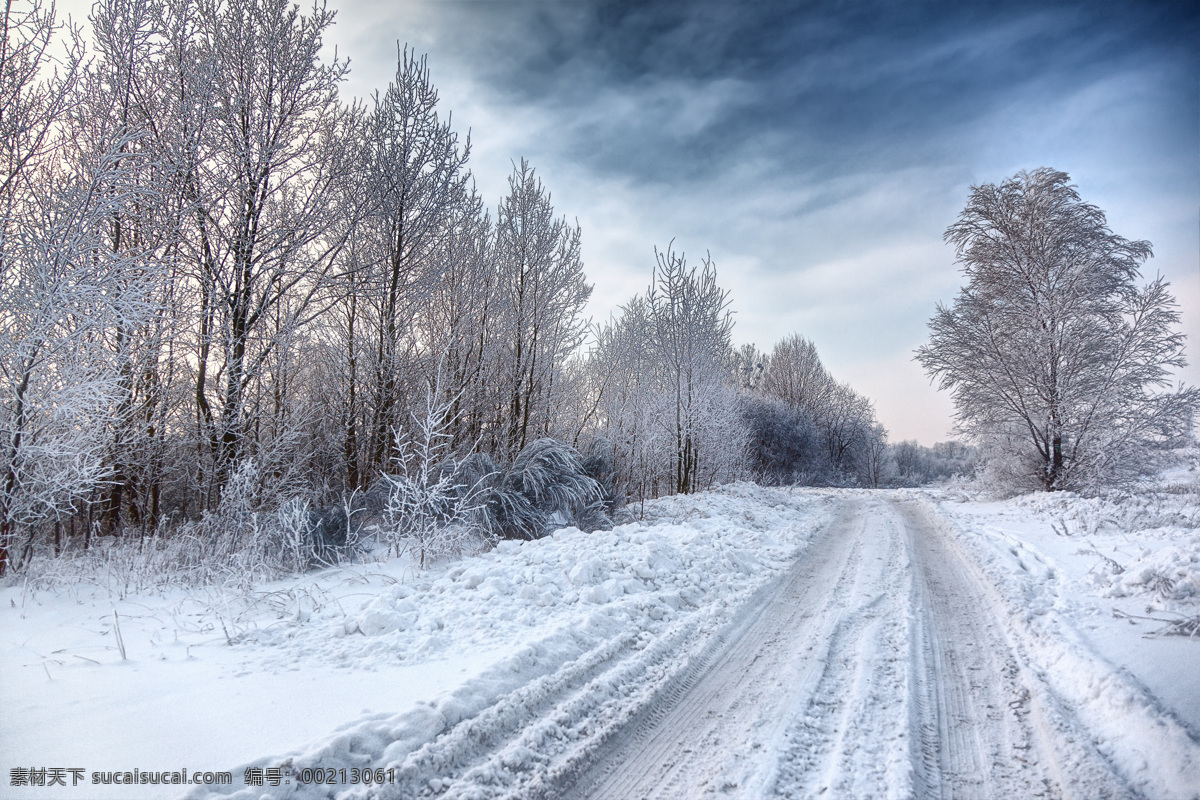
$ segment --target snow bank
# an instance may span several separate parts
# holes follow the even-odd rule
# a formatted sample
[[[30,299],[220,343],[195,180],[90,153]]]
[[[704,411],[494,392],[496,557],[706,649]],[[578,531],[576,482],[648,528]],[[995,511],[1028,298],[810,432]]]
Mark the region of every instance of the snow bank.
[[[665,621],[694,611],[698,605],[723,607],[771,576],[791,555],[812,529],[810,514],[815,498],[798,498],[740,483],[727,489],[678,501],[671,497],[649,505],[648,520],[588,534],[569,527],[539,541],[503,541],[492,551],[415,576],[410,582],[372,593],[354,605],[327,603],[303,624],[317,633],[295,636],[295,626],[279,626],[247,636],[262,647],[269,663],[304,661],[366,668],[395,661],[421,661],[466,644],[483,647],[529,637],[531,632],[586,628],[592,618]]]
[[[1150,491],[1132,493],[1120,492],[1094,497],[1083,497],[1071,492],[1034,492],[997,505],[1030,512],[1054,525],[1058,533],[1065,536],[1093,535],[1105,531],[1120,531],[1143,540],[1169,539],[1174,537],[1182,530],[1191,530],[1200,527],[1200,486],[1194,486],[1185,491],[1166,492]]]
[[[1097,581],[1103,588],[1101,595],[1108,597],[1123,597],[1133,595],[1141,595],[1165,601],[1178,601],[1177,607],[1200,600],[1200,535],[1193,534],[1179,544],[1162,546],[1156,549],[1143,548],[1136,559],[1126,565],[1111,561]]]
[[[153,769],[230,770],[233,786],[191,786],[188,798],[369,797],[384,771],[397,796],[498,796],[511,791],[533,796],[603,743],[611,731],[673,687],[716,641],[750,596],[783,571],[835,506],[835,496],[736,484],[710,493],[647,503],[645,520],[590,534],[569,527],[537,542],[502,542],[494,550],[419,572],[406,560],[328,570],[240,591],[156,587],[152,593],[112,596],[84,581],[52,590],[0,589],[0,666],[5,673],[0,741],[4,769],[61,766],[94,769]],[[163,786],[11,787],[16,798],[159,798]],[[118,618],[128,660],[114,646]],[[336,786],[315,784],[318,777],[336,777]]]
[[[667,687],[751,594],[780,573],[819,526],[834,500],[740,484],[702,495],[647,503],[646,520],[590,534],[569,527],[539,541],[502,543],[489,552],[417,571],[407,559],[328,570],[260,586],[251,591],[156,586],[146,594],[111,594],[104,580],[77,582],[50,590],[0,589],[0,697],[7,710],[0,723],[4,769],[62,765],[107,770],[134,764],[143,769],[233,770],[232,787],[193,787],[192,797],[328,796],[330,788],[296,783],[304,769],[393,769],[392,780],[409,795],[440,781],[445,795],[538,780],[602,743],[605,733]],[[87,797],[158,798],[162,786],[87,786]],[[13,797],[77,798],[82,787],[12,787]],[[264,768],[264,786],[244,786],[245,770]],[[291,784],[269,785],[276,767],[295,777]],[[129,659],[114,646],[118,618]],[[369,785],[346,783],[337,792],[368,791]],[[467,779],[454,766],[479,764]]]

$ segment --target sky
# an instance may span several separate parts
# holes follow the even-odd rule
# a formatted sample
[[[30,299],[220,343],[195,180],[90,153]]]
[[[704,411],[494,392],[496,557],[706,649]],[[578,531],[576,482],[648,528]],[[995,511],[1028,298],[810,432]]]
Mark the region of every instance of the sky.
[[[557,212],[582,225],[585,270],[594,289],[587,314],[601,322],[650,283],[655,249],[673,246],[695,264],[710,254],[735,309],[735,342],[765,349],[792,332],[811,338],[832,374],[871,398],[892,439],[931,443],[949,438],[953,406],[912,359],[938,302],[951,302],[963,280],[943,233],[961,211],[973,185],[999,182],[1022,170],[1046,166],[1068,172],[1084,200],[1103,208],[1115,234],[1153,242],[1155,255],[1142,272],[1171,280],[1190,342],[1200,342],[1200,12],[1194,2],[768,2],[609,2],[601,0],[328,0],[338,18],[325,43],[352,62],[346,94],[367,98],[394,78],[398,43],[426,55],[442,111],[471,143],[470,169],[492,208],[505,194],[514,163],[525,157],[550,191]],[[1193,363],[1178,378],[1200,384],[1200,369]]]

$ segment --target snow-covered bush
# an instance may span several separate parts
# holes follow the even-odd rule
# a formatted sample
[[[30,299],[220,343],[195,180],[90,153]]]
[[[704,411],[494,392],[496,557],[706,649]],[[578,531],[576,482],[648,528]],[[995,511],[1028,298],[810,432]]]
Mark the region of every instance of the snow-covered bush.
[[[37,586],[68,585],[81,582],[97,584],[117,597],[169,585],[212,586],[246,590],[267,581],[316,567],[333,565],[353,558],[359,548],[357,519],[350,504],[314,510],[305,498],[292,498],[274,510],[260,509],[255,498],[259,474],[254,461],[248,458],[231,477],[218,508],[198,521],[172,524],[164,519],[152,535],[144,537],[94,537],[86,549],[67,548],[55,559],[49,551],[23,566],[23,574]]]
[[[821,454],[816,425],[811,416],[801,409],[776,398],[747,394],[742,398],[741,413],[749,431],[748,466],[755,480],[765,485],[776,486],[810,482],[820,468],[819,461]]]
[[[1181,529],[1190,530],[1200,528],[1200,491],[1186,491],[1184,486],[1172,484],[1164,489],[1151,484],[1126,492],[1111,492],[1102,496],[1084,496],[1071,492],[1040,493],[1021,496],[1013,501],[1019,508],[1028,509],[1051,519],[1063,535],[1090,535],[1107,528],[1127,531],[1139,537],[1144,533],[1161,529]]]
[[[601,499],[598,483],[584,473],[582,459],[573,448],[554,439],[544,438],[532,442],[519,453],[506,477],[508,485],[524,494],[534,506],[550,513],[560,512],[573,513]]]
[[[381,534],[390,551],[397,557],[409,543],[417,549],[419,564],[423,568],[428,559],[460,550],[471,538],[478,538],[482,489],[487,479],[486,475],[475,475],[477,465],[474,461],[467,470],[462,470],[449,451],[452,435],[448,432],[453,416],[453,402],[437,402],[434,388],[430,386],[423,418],[414,418],[411,433],[400,428],[394,432],[397,473],[381,476],[384,495]]]
[[[587,531],[611,527],[616,497],[593,478],[579,453],[567,444],[546,437],[528,444],[510,465],[499,464],[486,453],[476,452],[460,459],[446,453],[446,438],[436,428],[445,421],[434,414],[419,424],[416,436],[397,443],[403,472],[386,475],[366,494],[360,508],[378,516],[381,540],[395,556],[412,546],[422,567],[428,560],[498,539],[537,539],[556,529],[571,525]]]
[[[592,440],[581,453],[583,470],[586,475],[596,481],[600,489],[602,504],[599,509],[605,519],[596,521],[600,524],[591,525],[589,520],[578,526],[585,531],[606,527],[604,523],[610,521],[617,524],[618,510],[625,505],[627,498],[620,484],[620,479],[615,450],[610,440],[604,437],[599,437]]]
[[[314,510],[306,499],[297,497],[286,501],[275,514],[275,528],[284,565],[291,571],[297,572],[319,566],[331,566],[353,556],[359,546],[359,528],[354,518],[355,514],[351,502]]]
[[[173,566],[191,575],[191,581],[201,583],[224,582],[231,576],[247,586],[317,566],[334,564],[352,557],[358,546],[357,536],[350,523],[351,516],[344,507],[314,510],[305,498],[291,498],[274,510],[260,508],[257,500],[258,470],[254,459],[246,459],[228,481],[217,511],[205,514],[199,522],[186,524],[167,540],[179,539],[181,544],[168,547],[178,562]]]
[[[544,438],[532,442],[523,449],[489,494],[488,508],[497,512],[493,517],[498,524],[498,533],[506,538],[537,538],[556,528],[599,518],[603,527],[604,496],[600,484],[586,473],[582,459],[575,449],[555,439]]]
[[[412,477],[401,474],[383,476],[387,494],[381,530],[383,540],[392,554],[398,556],[409,544],[416,548],[420,566],[424,568],[426,560],[461,550],[468,541],[479,538],[479,528],[473,524],[479,505],[477,488],[463,484],[456,469],[451,465],[434,477]]]
[[[694,492],[744,476],[747,434],[739,412],[736,359],[731,344],[732,317],[728,311],[729,294],[716,283],[715,265],[706,257],[700,267],[689,268],[683,254],[668,246],[666,251],[655,250],[657,260],[651,286],[622,307],[620,316],[598,330],[587,368],[593,382],[590,433],[611,442],[618,484],[626,496],[641,500],[666,494]]]
[[[455,398],[438,403],[436,387],[430,387],[423,416],[414,418],[410,431],[395,431],[396,473],[384,475],[363,499],[362,508],[379,516],[381,539],[395,556],[409,546],[415,547],[419,564],[423,567],[428,559],[467,549],[472,545],[499,538],[537,539],[554,529],[570,525],[586,530],[611,527],[611,513],[619,500],[611,485],[607,491],[589,472],[589,468],[602,477],[611,472],[611,460],[596,452],[587,466],[575,448],[552,438],[541,438],[526,445],[509,465],[500,464],[484,451],[457,458],[451,451]]]
[[[1138,597],[1185,612],[1200,602],[1200,486],[1182,479],[1187,474],[1169,473],[1133,492],[1111,492],[1102,496],[1082,496],[1073,492],[1031,493],[1010,502],[1019,513],[1040,516],[1058,536],[1079,542],[1073,553],[1095,559],[1089,571],[1090,579],[1105,597]]]

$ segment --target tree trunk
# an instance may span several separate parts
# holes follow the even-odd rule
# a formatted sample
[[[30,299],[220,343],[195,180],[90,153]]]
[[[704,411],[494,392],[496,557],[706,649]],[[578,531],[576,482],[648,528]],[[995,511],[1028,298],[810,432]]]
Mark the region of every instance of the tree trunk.
[[[1062,440],[1061,436],[1056,436],[1052,442],[1052,458],[1049,490],[1053,491],[1059,489],[1062,476],[1064,459],[1063,455]]]

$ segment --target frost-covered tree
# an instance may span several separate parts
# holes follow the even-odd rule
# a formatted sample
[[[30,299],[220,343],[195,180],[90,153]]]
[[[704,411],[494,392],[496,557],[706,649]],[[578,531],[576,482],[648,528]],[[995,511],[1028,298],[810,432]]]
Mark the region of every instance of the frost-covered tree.
[[[760,391],[769,360],[768,354],[761,352],[753,343],[745,344],[738,348],[735,354],[735,360],[738,388],[747,391]]]
[[[347,342],[351,348],[361,338],[369,380],[368,403],[367,460],[374,469],[385,466],[394,456],[392,431],[407,419],[411,402],[417,396],[440,353],[426,352],[432,341],[419,339],[416,321],[428,307],[430,298],[441,278],[441,255],[462,208],[475,200],[466,166],[471,146],[453,131],[449,115],[438,115],[438,93],[431,80],[426,60],[405,48],[399,51],[396,76],[382,95],[376,95],[366,131],[366,157],[360,168],[367,172],[367,208],[354,234],[359,273],[350,302],[358,304]],[[358,432],[349,429],[346,436],[358,438]]]
[[[63,26],[56,18],[54,7],[37,0],[26,3],[6,0],[0,24],[0,162],[0,213],[5,224],[0,236],[8,237],[8,226],[21,212],[23,204],[36,189],[37,181],[46,177],[44,169],[61,145],[57,127],[77,99],[75,89],[81,73],[84,44],[78,29],[67,29],[63,56],[56,55]]]
[[[591,385],[592,405],[595,409],[595,435],[606,441],[612,452],[618,490],[625,496],[642,499],[669,492],[669,425],[667,421],[668,399],[658,371],[659,361],[654,348],[651,321],[645,299],[638,295],[622,307],[620,316],[597,328],[587,363]]]
[[[473,191],[465,196],[454,211],[445,236],[434,254],[434,270],[436,275],[414,324],[417,336],[428,343],[430,355],[438,358],[443,378],[441,384],[444,395],[454,406],[449,429],[454,450],[471,450],[483,440],[485,427],[493,418],[493,374],[497,318],[494,313],[497,278],[492,268],[493,229],[489,215],[484,211],[482,199]]]
[[[73,179],[63,173],[61,125],[77,99],[83,44],[77,30],[68,30],[64,56],[56,56],[61,29],[53,8],[36,1],[29,3],[6,2],[0,24],[0,260],[0,576],[10,567],[12,547],[20,527],[63,513],[75,499],[88,493],[103,473],[98,458],[96,413],[103,409],[110,387],[108,376],[83,345],[95,337],[90,315],[104,310],[104,275],[92,273],[88,261],[106,181],[118,164],[111,159],[88,176]]]
[[[1184,366],[1184,336],[1175,329],[1180,318],[1162,277],[1139,286],[1140,267],[1151,254],[1149,242],[1127,240],[1111,232],[1101,209],[1083,201],[1065,173],[1042,167],[995,184],[976,186],[959,218],[946,232],[967,281],[951,306],[940,305],[930,324],[931,340],[917,350],[917,359],[941,388],[952,391],[959,431],[984,445],[1013,488],[1032,486],[1046,490],[1089,488],[1139,472],[1153,446],[1187,433],[1198,398],[1195,390],[1164,391],[1172,369]]]
[[[877,488],[891,478],[895,471],[895,467],[887,440],[887,431],[877,422],[866,431],[856,457],[856,468],[865,485]]]
[[[955,441],[936,443],[930,448],[911,440],[897,443],[890,447],[894,474],[889,482],[902,486],[918,486],[958,476],[969,476],[974,472],[979,460],[978,448]]]
[[[510,193],[498,206],[492,256],[495,272],[492,336],[497,419],[492,427],[491,451],[502,458],[513,459],[530,441],[550,435],[555,421],[556,383],[563,363],[580,346],[586,332],[586,321],[580,316],[593,288],[586,283],[581,257],[581,232],[578,224],[571,226],[564,217],[556,218],[550,195],[528,163],[522,159],[509,178]]]
[[[848,383],[833,383],[824,404],[820,407],[817,419],[829,464],[834,473],[856,474],[870,482],[874,480],[866,470],[869,463],[867,454],[875,441],[886,441],[886,436],[875,422],[873,405],[869,399],[856,392]]]
[[[815,421],[806,411],[773,397],[747,393],[742,397],[741,408],[750,436],[747,459],[750,473],[754,480],[766,485],[810,484],[823,473],[823,451]]]
[[[103,246],[109,220],[133,199],[121,151],[123,142],[117,142],[79,174],[49,175],[40,186],[43,194],[23,198],[23,213],[7,220],[0,276],[0,576],[7,569],[17,528],[68,515],[110,473],[104,459],[107,426],[117,386],[117,373],[103,337],[118,319],[137,320],[145,309],[125,293],[131,268],[127,255],[114,253]]]
[[[193,267],[195,288],[194,381],[197,424],[210,461],[204,486],[211,505],[234,467],[247,453],[255,426],[250,414],[256,394],[273,390],[265,366],[280,342],[325,310],[322,302],[347,232],[343,216],[349,205],[345,182],[358,178],[346,144],[357,129],[356,116],[338,101],[338,85],[349,70],[346,61],[322,61],[323,35],[333,21],[334,12],[316,5],[307,16],[286,0],[203,0],[192,5],[183,4],[163,21],[171,44],[173,98],[160,128],[164,149],[168,149],[187,200],[184,256]]]
[[[109,440],[104,457],[108,474],[99,498],[102,532],[115,533],[126,523],[138,524],[143,532],[155,525],[168,470],[167,437],[170,421],[185,404],[179,393],[184,384],[171,362],[170,347],[179,330],[178,286],[180,275],[170,255],[178,246],[180,200],[170,166],[151,134],[158,102],[156,82],[162,65],[164,39],[157,26],[164,9],[160,0],[103,0],[93,5],[91,19],[95,50],[78,86],[78,99],[67,119],[68,142],[64,153],[68,168],[80,173],[114,141],[119,142],[122,168],[132,201],[111,209],[100,246],[128,265],[124,275],[115,277],[110,287],[112,301],[120,305],[137,306],[150,313],[117,315],[101,335],[117,374],[116,393],[109,415]]]
[[[742,473],[748,431],[737,401],[738,361],[731,345],[732,317],[728,311],[729,294],[717,285],[715,265],[707,257],[700,268],[689,268],[684,255],[671,249],[657,251],[653,282],[644,296],[636,296],[622,308],[620,316],[598,330],[588,366],[596,420],[594,432],[613,453],[619,489],[629,497],[641,499],[666,494],[694,492]]]
[[[720,456],[702,434],[720,414],[722,390],[728,382],[728,365],[732,352],[731,338],[733,319],[728,310],[729,294],[717,285],[715,264],[707,256],[699,268],[688,268],[685,255],[668,246],[666,251],[655,251],[657,260],[654,281],[647,293],[647,306],[654,338],[653,345],[665,370],[667,385],[673,399],[672,416],[674,491],[681,493],[695,492],[704,485],[700,451],[707,450],[709,459]],[[725,403],[727,412],[732,410],[732,403]]]
[[[765,363],[762,377],[759,383],[759,391],[805,411],[815,418],[822,407],[827,404],[836,384],[821,362],[814,343],[799,334],[793,334],[777,342]]]
[[[811,424],[816,447],[806,451],[804,457],[786,465],[776,463],[768,472],[775,475],[792,474],[794,480],[810,483],[854,483],[876,485],[884,473],[886,433],[876,420],[873,404],[847,384],[837,382],[822,364],[814,343],[797,333],[778,341],[766,359],[762,376],[756,388],[758,393],[778,401]],[[772,427],[764,422],[770,415],[770,406],[756,406],[752,418],[756,428]],[[776,455],[788,452],[786,448],[770,448]],[[782,419],[773,425],[789,427]]]

